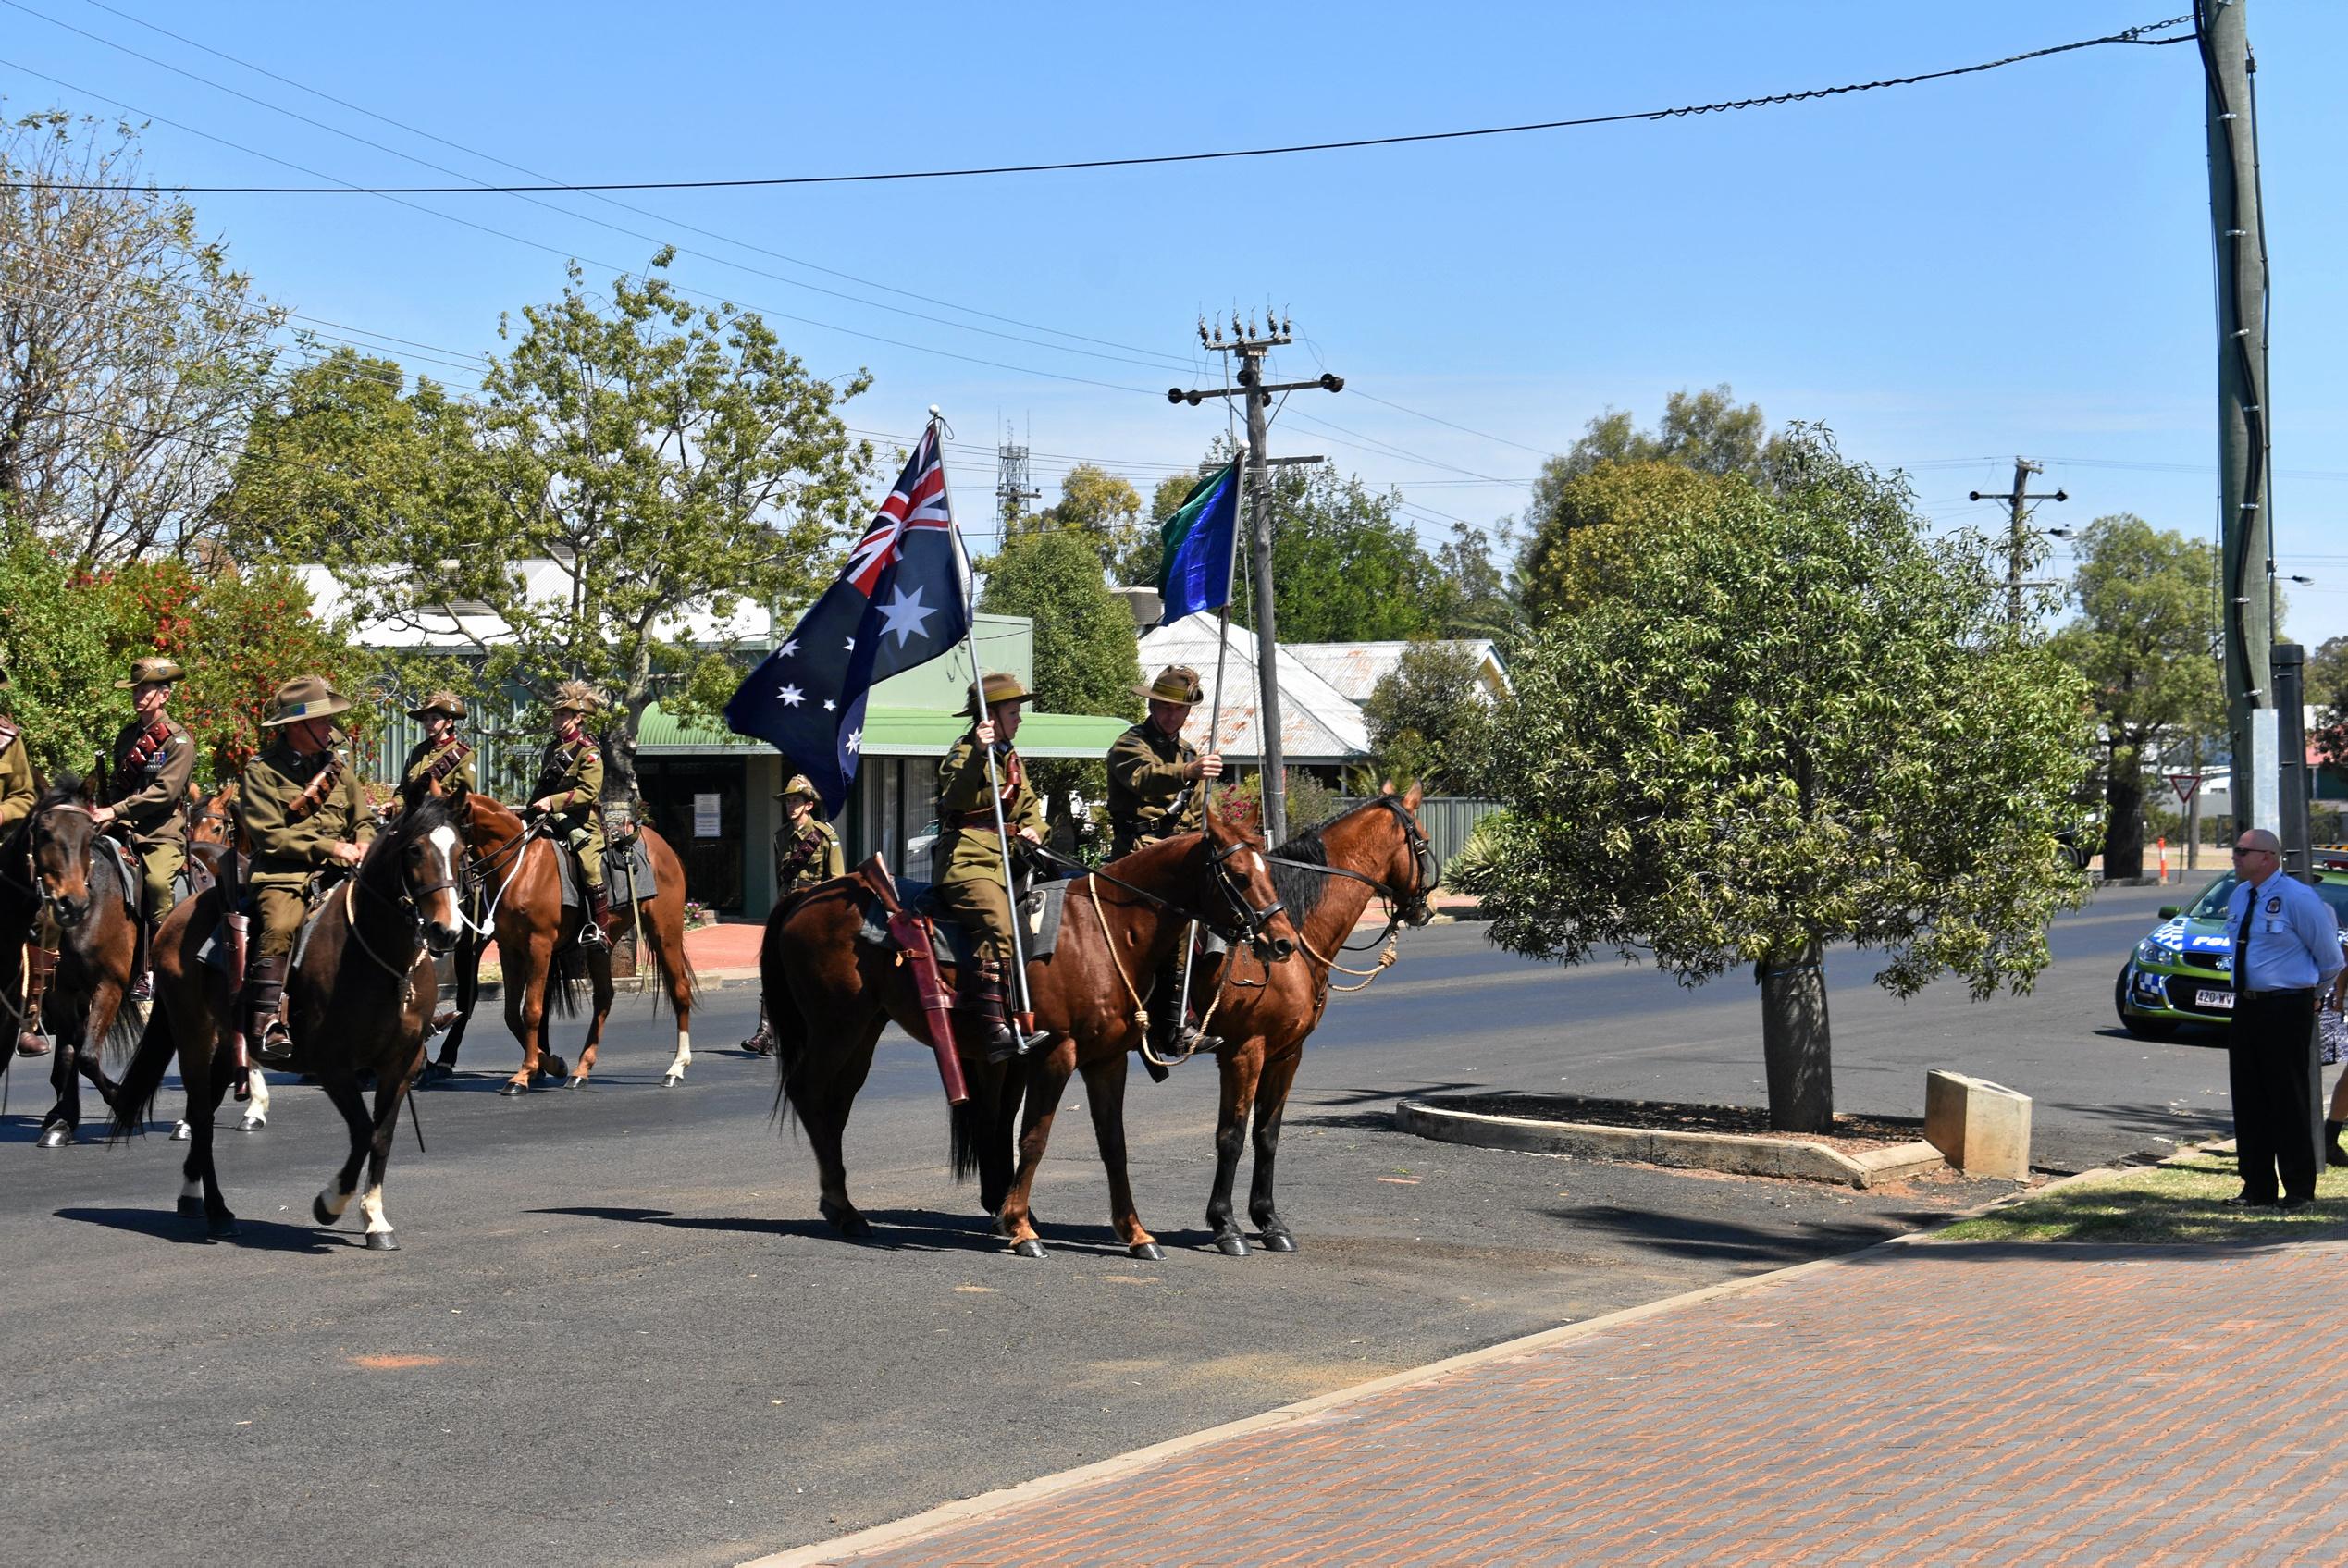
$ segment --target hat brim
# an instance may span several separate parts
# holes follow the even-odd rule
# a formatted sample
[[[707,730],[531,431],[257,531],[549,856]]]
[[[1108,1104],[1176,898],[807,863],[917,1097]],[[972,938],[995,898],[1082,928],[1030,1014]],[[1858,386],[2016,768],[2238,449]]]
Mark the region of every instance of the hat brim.
[[[348,698],[337,697],[328,701],[308,704],[304,704],[301,710],[266,719],[260,722],[259,728],[277,728],[311,720],[330,717],[349,710],[354,704]]]
[[[466,716],[463,712],[451,710],[439,705],[426,705],[426,706],[407,710],[407,716],[414,719],[422,720],[434,713],[439,713],[454,721],[461,721]]]
[[[1164,701],[1185,707],[1196,706],[1201,697],[1169,696],[1149,685],[1137,685],[1130,689],[1133,695],[1154,701]]]

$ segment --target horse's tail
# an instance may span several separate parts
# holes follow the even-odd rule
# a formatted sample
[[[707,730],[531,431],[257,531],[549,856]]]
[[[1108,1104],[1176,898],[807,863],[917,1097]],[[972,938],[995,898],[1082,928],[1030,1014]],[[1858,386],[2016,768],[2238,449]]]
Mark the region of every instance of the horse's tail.
[[[110,1102],[113,1113],[111,1138],[120,1138],[138,1132],[148,1118],[162,1082],[178,1047],[167,1010],[159,998],[151,1004],[145,1025],[138,1039],[135,1052],[123,1072]]]
[[[547,1009],[558,1018],[570,1019],[579,1015],[585,1003],[584,992],[589,981],[587,950],[575,942],[558,941],[549,957],[549,969],[545,982]]]
[[[688,1000],[698,993],[698,980],[682,937],[682,920],[679,923],[680,936],[672,953],[666,941],[637,944],[637,962],[646,984],[656,995],[656,1009],[665,1007],[673,1017],[677,1013],[677,1000],[668,982],[673,974],[682,981],[684,992]]]
[[[788,1096],[788,1088],[809,1045],[805,1020],[791,986],[787,969],[781,958],[783,926],[798,901],[796,895],[786,895],[770,912],[760,956],[761,1004],[774,1048],[777,1071],[773,1119],[797,1126],[797,1108]]]
[[[982,1142],[989,1133],[992,1117],[982,1114],[978,1098],[974,1096],[950,1107],[951,1168],[953,1179],[958,1183],[966,1181],[980,1169]]]

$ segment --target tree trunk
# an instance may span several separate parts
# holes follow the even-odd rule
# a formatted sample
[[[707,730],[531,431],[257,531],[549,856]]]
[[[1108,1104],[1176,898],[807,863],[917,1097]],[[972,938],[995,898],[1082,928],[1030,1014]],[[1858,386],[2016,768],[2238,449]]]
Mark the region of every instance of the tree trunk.
[[[2107,823],[2104,852],[2104,878],[2107,883],[2144,875],[2143,777],[2139,756],[2132,747],[2116,747],[2113,750],[2107,780]]]
[[[1773,955],[1756,966],[1763,1001],[1763,1040],[1771,1124],[1775,1130],[1819,1133],[1831,1131],[1834,1118],[1830,1029],[1820,945],[1813,939],[1794,951]]]

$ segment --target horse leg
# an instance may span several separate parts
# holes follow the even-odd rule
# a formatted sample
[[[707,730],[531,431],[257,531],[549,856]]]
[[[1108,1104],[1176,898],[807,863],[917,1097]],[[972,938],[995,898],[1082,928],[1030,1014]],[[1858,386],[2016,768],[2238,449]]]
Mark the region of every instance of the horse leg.
[[[674,1086],[684,1075],[692,1058],[690,1030],[693,995],[685,956],[681,907],[674,913],[677,928],[673,940],[665,923],[657,921],[650,929],[661,978],[666,987],[676,1026],[675,1056],[664,1078],[664,1086]]]
[[[222,1194],[214,1156],[214,1119],[232,1076],[222,1064],[218,1040],[208,1043],[199,1039],[181,1048],[179,1066],[191,1096],[191,1149],[183,1168],[183,1185],[179,1210],[187,1215],[200,1190],[201,1207],[209,1236],[219,1241],[238,1235],[236,1218]]]
[[[606,947],[595,951],[589,957],[590,979],[592,987],[593,1009],[587,1036],[574,1071],[565,1079],[565,1087],[574,1089],[585,1083],[593,1067],[600,1039],[614,999],[614,992],[611,973],[611,950]]]
[[[56,1097],[50,1110],[44,1115],[36,1146],[45,1149],[68,1147],[75,1142],[80,1117],[79,1082],[82,1068],[80,1058],[82,1041],[77,1023],[52,1030],[51,1083]]]
[[[525,952],[514,954],[506,984],[505,1013],[508,1028],[522,1046],[525,1056],[520,1067],[499,1092],[510,1097],[528,1092],[540,1066],[542,1029],[548,987],[554,982],[550,945],[534,936]],[[529,967],[530,960],[538,960],[538,968]]]
[[[844,1238],[870,1237],[872,1228],[848,1197],[843,1151],[844,1131],[856,1096],[867,1076],[886,1016],[876,1013],[866,1020],[848,1050],[824,1070],[815,1062],[816,1052],[809,1048],[795,1060],[785,1088],[819,1164],[819,1210]]]
[[[990,1216],[998,1215],[1007,1196],[1013,1174],[1014,1127],[1022,1101],[1008,1064],[967,1063],[965,1075],[973,1097],[981,1142],[979,1167],[982,1207]]]
[[[249,1133],[263,1130],[266,1125],[271,1101],[266,1073],[255,1064],[247,1075],[250,1096],[239,1123],[239,1131]]]
[[[320,1086],[345,1121],[351,1142],[347,1156],[332,1179],[314,1199],[313,1216],[321,1227],[331,1227],[343,1215],[355,1191],[360,1168],[365,1159],[371,1126],[363,1093],[347,1065],[320,1077]]]
[[[458,1053],[478,995],[478,974],[484,940],[476,934],[467,932],[460,943],[455,958],[456,1011],[435,1058],[424,1070],[422,1081],[428,1082],[453,1077]]]
[[[1215,1247],[1226,1256],[1247,1256],[1250,1244],[1233,1218],[1232,1190],[1262,1068],[1264,1046],[1260,1034],[1217,1054],[1220,1096],[1216,1138],[1217,1167],[1205,1217],[1214,1233]]]
[[[410,1084],[405,1075],[391,1080],[379,1072],[372,1132],[368,1146],[369,1177],[367,1189],[360,1203],[365,1224],[365,1245],[369,1250],[385,1251],[398,1250],[398,1244],[384,1211],[383,1197],[384,1178],[402,1105]]]
[[[1063,1037],[1057,1042],[1047,1056],[1032,1058],[1027,1080],[1017,1170],[1004,1206],[997,1218],[996,1232],[1012,1242],[1012,1251],[1022,1257],[1042,1258],[1046,1254],[1032,1222],[1031,1202],[1033,1184],[1046,1149],[1058,1100],[1074,1068],[1076,1047],[1072,1038]]]
[[[1274,1199],[1275,1171],[1285,1103],[1301,1060],[1301,1043],[1264,1065],[1256,1095],[1254,1122],[1254,1166],[1252,1173],[1250,1212],[1267,1252],[1291,1253],[1297,1249],[1294,1237],[1277,1214]]]
[[[1164,1258],[1163,1250],[1139,1219],[1130,1182],[1123,1106],[1129,1052],[1119,1052],[1082,1067],[1081,1070],[1089,1097],[1089,1107],[1110,1191],[1112,1225],[1132,1257],[1154,1261]]]

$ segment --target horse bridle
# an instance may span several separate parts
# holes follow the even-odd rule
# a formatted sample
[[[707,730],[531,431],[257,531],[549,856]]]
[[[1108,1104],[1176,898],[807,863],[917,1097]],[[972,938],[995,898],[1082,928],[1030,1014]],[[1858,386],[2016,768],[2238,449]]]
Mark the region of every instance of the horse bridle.
[[[31,814],[26,820],[26,855],[29,887],[50,915],[64,923],[56,896],[50,892],[39,869],[37,851],[43,841],[52,841],[42,819],[53,813],[63,813],[94,819],[91,809],[75,801],[62,800]],[[104,830],[93,829],[90,844],[84,853],[85,883],[93,867],[97,842]]]
[[[1392,795],[1380,795],[1366,804],[1384,807],[1393,814],[1413,853],[1417,885],[1407,896],[1383,882],[1346,868],[1315,863],[1268,854],[1265,858],[1274,863],[1332,877],[1341,877],[1366,883],[1381,895],[1390,907],[1401,911],[1400,918],[1414,926],[1425,926],[1435,913],[1427,900],[1440,875],[1440,866],[1429,842],[1410,812]]]
[[[1132,883],[1100,868],[1089,866],[1039,846],[1028,846],[1029,855],[1082,875],[1098,879],[1208,930],[1227,943],[1254,943],[1274,918],[1285,910],[1284,901],[1277,899],[1260,909],[1248,903],[1224,869],[1227,861],[1248,845],[1236,841],[1228,846],[1215,846],[1209,841],[1208,861],[1211,878],[1231,911],[1231,920],[1226,920]]]

